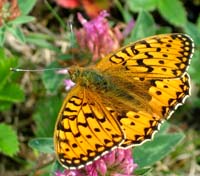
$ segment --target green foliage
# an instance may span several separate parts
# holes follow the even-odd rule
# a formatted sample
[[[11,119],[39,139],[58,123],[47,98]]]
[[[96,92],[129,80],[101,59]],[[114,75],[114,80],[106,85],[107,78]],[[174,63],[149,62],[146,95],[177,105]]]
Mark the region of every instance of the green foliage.
[[[148,142],[139,147],[135,147],[134,152],[134,156],[135,162],[140,166],[138,167],[143,167],[150,166],[154,164],[158,161],[162,159],[169,154],[169,152],[173,151],[178,143],[182,140],[184,136],[183,133],[174,133],[172,134],[163,134],[156,137],[155,138],[152,142]],[[144,159],[145,157],[145,161]]]
[[[21,12],[21,15],[24,16],[30,13],[33,8],[35,5],[37,1],[38,0],[25,0],[27,1],[22,0],[18,0],[19,7]]]
[[[134,174],[138,176],[142,175],[143,176],[148,176],[148,174],[150,174],[152,170],[152,169],[148,167],[146,168],[136,168],[138,169],[134,170]]]
[[[53,136],[54,128],[58,113],[61,106],[61,102],[62,98],[60,98],[57,96],[50,96],[45,99],[41,99],[41,100],[37,102],[37,105],[36,110],[33,116],[34,119],[36,123],[37,128],[35,132],[36,136],[39,137],[51,137]]]
[[[0,152],[2,152],[4,154],[12,157],[14,155],[19,151],[19,143],[18,141],[16,132],[11,128],[12,127],[3,123],[1,124],[0,125]]]
[[[192,80],[198,84],[200,84],[200,74],[199,69],[200,61],[199,57],[200,59],[200,31],[195,24],[191,23],[192,22],[187,22],[185,26],[184,27],[185,30],[187,34],[188,34],[193,38],[195,45],[195,49],[193,57],[191,61],[191,65],[189,69],[189,72],[192,78]]]
[[[64,76],[60,74],[55,74],[55,71],[48,71],[48,70],[44,72],[42,76],[42,79],[46,89],[51,92],[56,92],[60,86],[62,83],[63,85],[63,80]],[[47,69],[52,68],[59,68],[59,66],[56,62],[52,62],[49,66],[46,67]]]
[[[157,4],[157,0],[127,0],[127,4],[131,11],[134,12],[139,12],[144,10],[145,11],[152,11],[156,9]]]
[[[53,163],[52,171],[50,172],[55,173],[57,171],[63,172],[65,169],[65,168],[61,166],[61,164],[57,161]]]
[[[23,33],[20,28],[16,27],[13,28],[12,24],[11,26],[7,27],[6,26],[6,30],[10,32],[12,35],[16,37],[16,40],[17,38],[20,42],[24,43],[25,41],[25,37]]]
[[[39,33],[29,33],[26,37],[26,42],[37,46],[38,47],[45,48],[56,52],[60,52],[60,51],[53,43],[52,45],[52,41],[53,41],[56,39],[52,36]]]
[[[199,14],[197,21],[197,28],[200,29],[200,16]]]
[[[52,154],[56,151],[54,151],[53,138],[48,138],[42,137],[44,138],[39,137],[37,138],[31,139],[28,144],[31,148],[39,152],[48,154]],[[51,171],[51,173],[54,173],[59,170],[60,171],[64,171],[64,169],[60,164],[58,161],[55,161],[52,166]]]
[[[130,38],[127,38],[126,40],[126,44],[127,42],[129,43],[148,36],[154,35],[156,31],[155,27],[155,23],[153,18],[151,14],[145,11],[142,11],[140,12],[138,17],[134,28],[131,33]],[[147,29],[148,27],[148,31]]]
[[[19,17],[15,19],[10,22],[6,23],[9,24],[10,24],[13,25],[11,24],[16,25],[20,25],[28,23],[35,20],[35,18],[31,16],[19,16]]]
[[[38,151],[44,153],[54,153],[53,138],[36,138],[29,141],[29,146]]]
[[[125,2],[127,2],[127,6],[129,7],[130,11],[135,12],[147,11],[150,12],[156,10],[158,10],[161,16],[173,25],[177,26],[181,26],[185,25],[187,21],[186,12],[186,11],[183,6],[181,1],[179,0],[173,0],[173,2],[170,0],[129,0]]]
[[[187,33],[188,34],[192,37],[195,43],[197,51],[198,49],[199,51],[198,47],[200,46],[200,31],[198,27],[194,24],[190,22],[187,22],[184,27],[184,28]]]
[[[29,143],[28,143],[31,148],[39,152],[44,153],[53,154],[54,152],[53,138],[48,138],[42,137],[44,138],[38,137],[40,138],[35,138],[29,141]],[[54,173],[59,170],[59,171],[63,171],[64,169],[59,163],[58,161],[55,161],[53,164],[51,171],[51,173]]]
[[[166,131],[169,126],[170,125],[164,125],[163,129],[158,133],[157,133],[152,141],[149,141],[140,146],[135,147],[133,151],[133,154],[134,160],[138,165],[137,172],[140,172],[140,170],[148,169],[149,168],[158,161],[159,161],[169,154],[170,152],[174,150],[179,143],[183,140],[184,136],[185,135],[181,132],[167,133],[167,131]]]
[[[176,26],[181,26],[185,25],[187,20],[186,16],[186,12],[181,2],[182,1],[177,0],[173,0],[173,2],[170,0],[157,0],[158,4],[158,9],[160,13],[167,21]]]
[[[122,15],[125,22],[128,23],[132,18],[132,17],[131,13],[127,10],[125,10],[123,6],[122,6],[118,0],[115,0],[115,3],[117,7]]]
[[[199,61],[200,55],[200,50],[196,50],[194,54],[193,58],[191,62],[191,65],[189,69],[189,72],[191,76],[193,81],[198,84],[200,84],[200,80],[199,77],[200,79],[200,74],[199,70],[200,60]]]
[[[4,23],[1,27],[0,25],[0,47],[4,45],[5,40],[6,32],[10,32],[13,36],[15,36],[17,40],[23,43],[25,42],[25,37],[19,26],[23,24],[28,23],[34,20],[35,18],[27,15],[32,9],[36,2],[36,0],[25,0],[27,1],[22,0],[18,0],[19,6],[20,11],[21,15],[15,19]],[[8,3],[4,6],[8,6],[5,8],[9,8],[10,6],[10,4]]]
[[[4,110],[9,108],[10,107],[12,103],[20,102],[24,100],[24,94],[19,85],[15,83],[16,79],[17,78],[13,76],[13,72],[9,71],[11,67],[15,67],[17,64],[17,59],[13,57],[14,58],[7,58],[5,54],[3,49],[0,49],[0,110]]]

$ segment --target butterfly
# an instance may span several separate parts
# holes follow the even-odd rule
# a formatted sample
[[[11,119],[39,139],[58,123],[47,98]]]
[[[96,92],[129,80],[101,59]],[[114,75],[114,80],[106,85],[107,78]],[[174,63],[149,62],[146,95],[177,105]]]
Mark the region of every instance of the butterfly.
[[[186,34],[175,33],[173,34],[164,34],[148,37],[125,46],[101,59],[97,64],[86,67],[73,66],[69,68],[69,73],[72,79],[76,84],[69,92],[66,97],[59,113],[55,127],[54,140],[55,151],[58,159],[62,166],[68,169],[78,169],[90,164],[95,160],[116,148],[121,148],[126,149],[143,143],[151,139],[160,126],[163,121],[169,118],[178,106],[182,105],[190,93],[190,78],[186,71],[188,67],[193,53],[194,47],[192,39]]]

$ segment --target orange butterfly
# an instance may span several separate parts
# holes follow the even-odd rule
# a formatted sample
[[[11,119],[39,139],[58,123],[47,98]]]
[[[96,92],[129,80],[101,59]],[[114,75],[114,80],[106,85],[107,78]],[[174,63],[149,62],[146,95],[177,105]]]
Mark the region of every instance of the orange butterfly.
[[[194,44],[192,40],[188,35],[182,34],[166,34],[162,35],[158,35],[143,39],[122,48],[100,60],[98,64],[83,68],[76,66],[70,68],[69,71],[71,78],[76,84],[70,91],[65,99],[59,114],[55,128],[54,139],[55,150],[59,161],[65,168],[71,169],[75,169],[83,167],[116,148],[129,148],[141,144],[150,139],[158,129],[163,120],[169,118],[176,108],[184,102],[190,91],[189,76],[186,71],[193,53]]]

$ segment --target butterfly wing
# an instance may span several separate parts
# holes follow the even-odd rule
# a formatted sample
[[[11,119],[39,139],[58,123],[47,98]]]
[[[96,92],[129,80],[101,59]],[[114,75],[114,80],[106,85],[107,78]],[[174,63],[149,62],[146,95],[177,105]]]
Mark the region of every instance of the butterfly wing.
[[[85,165],[90,163],[94,160],[120,145],[123,141],[125,137],[121,128],[116,120],[112,115],[100,102],[95,94],[91,91],[87,90],[79,85],[76,85],[68,94],[59,113],[55,129],[54,138],[54,144],[58,160],[66,168],[73,169],[82,167]]]
[[[158,78],[171,78],[180,77],[186,70],[189,64],[193,52],[193,48],[194,48],[192,39],[188,36],[184,34],[161,34],[163,35],[158,35],[146,38],[138,41],[134,43],[128,45],[111,54],[104,58],[97,64],[96,68],[106,74],[115,75],[119,73],[123,73],[123,76],[126,75],[133,78],[147,79]]]
[[[98,71],[106,80],[110,80],[112,85],[110,90],[102,86],[103,90],[99,87],[92,86],[94,90],[87,89],[78,84],[70,91],[65,100],[59,114],[55,129],[54,137],[55,149],[60,163],[66,168],[73,169],[82,167],[98,158],[114,148],[119,147],[126,148],[137,145],[151,138],[164,119],[168,118],[177,107],[182,104],[189,93],[189,77],[186,72],[191,57],[193,52],[193,42],[187,35],[181,34],[165,34],[147,38],[126,46],[102,59],[97,65],[89,68]]]

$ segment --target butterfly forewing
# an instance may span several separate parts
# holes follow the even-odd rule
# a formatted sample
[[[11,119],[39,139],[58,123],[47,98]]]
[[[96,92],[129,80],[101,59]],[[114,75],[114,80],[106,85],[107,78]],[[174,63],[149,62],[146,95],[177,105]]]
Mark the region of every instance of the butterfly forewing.
[[[109,55],[103,59],[97,64],[97,68],[101,70],[107,74],[116,74],[120,71],[130,77],[135,78],[144,78],[148,79],[159,78],[171,78],[180,77],[186,70],[189,64],[192,55],[193,49],[193,44],[192,39],[188,36],[184,34],[163,34],[161,35],[154,36],[147,38],[143,39],[136,42],[128,45],[120,49],[114,53]]]

